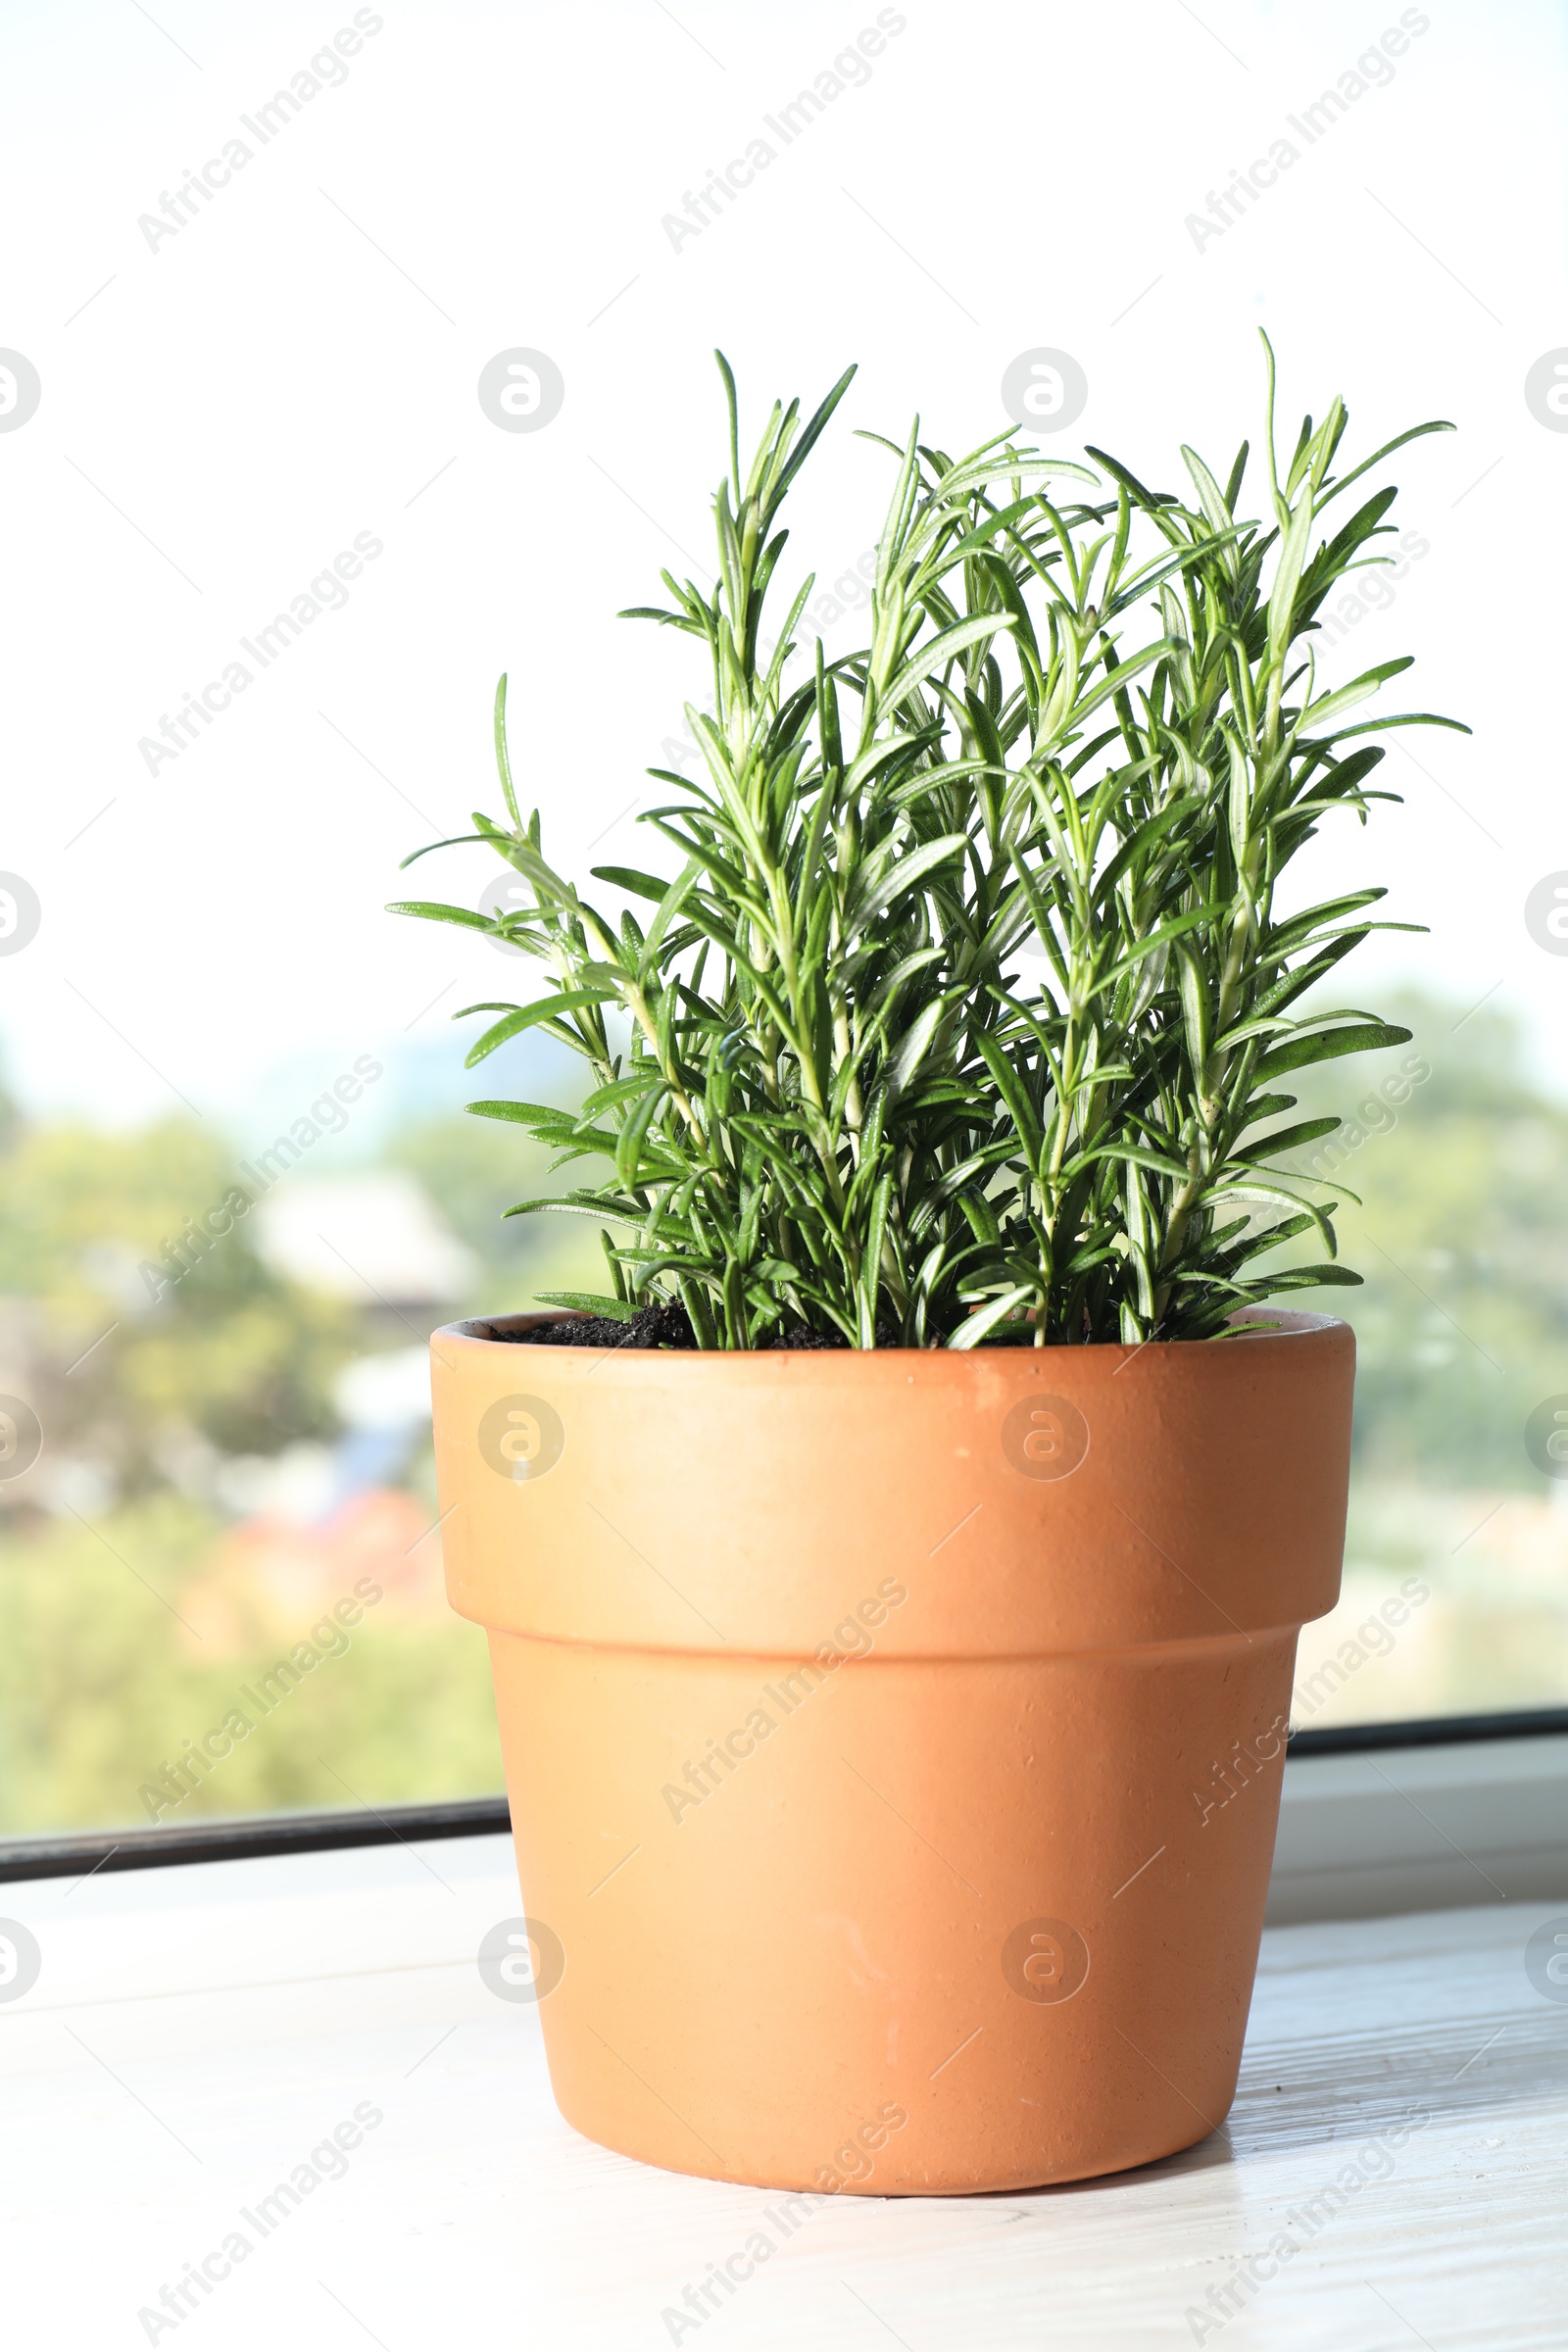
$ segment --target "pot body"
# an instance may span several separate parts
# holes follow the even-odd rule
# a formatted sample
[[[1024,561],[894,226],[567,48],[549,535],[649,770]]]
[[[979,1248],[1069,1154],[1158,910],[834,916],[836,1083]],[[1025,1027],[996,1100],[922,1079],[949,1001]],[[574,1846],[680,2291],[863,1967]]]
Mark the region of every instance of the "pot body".
[[[1353,1337],[1330,1318],[1274,1314],[1267,1329],[1216,1343],[1026,1350],[698,1354],[532,1347],[488,1336],[543,1319],[449,1327],[431,1341],[449,1596],[488,1630],[529,1945],[514,1972],[538,1998],[554,2090],[565,2119],[603,2144],[672,2169],[791,2190],[932,2194],[1031,2186],[1138,2165],[1199,2140],[1225,2119],[1237,2077],[1266,1897],[1298,1629],[1338,1597],[1348,1478]]]

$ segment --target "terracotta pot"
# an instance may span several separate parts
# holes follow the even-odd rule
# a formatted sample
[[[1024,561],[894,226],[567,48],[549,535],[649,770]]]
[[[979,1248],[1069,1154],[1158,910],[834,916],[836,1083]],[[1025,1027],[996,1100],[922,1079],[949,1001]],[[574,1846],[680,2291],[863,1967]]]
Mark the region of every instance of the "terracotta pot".
[[[1198,2141],[1224,2120],[1234,2093],[1270,1874],[1297,1632],[1338,1597],[1348,1481],[1354,1339],[1332,1318],[1276,1314],[1273,1329],[1218,1342],[1033,1350],[690,1353],[532,1347],[488,1336],[537,1328],[544,1316],[447,1327],[432,1340],[438,1468],[451,1602],[488,1630],[532,1966],[553,2084],[563,2115],[588,2137],[664,2168],[773,2187],[920,2194],[1015,2189],[1136,2166]]]

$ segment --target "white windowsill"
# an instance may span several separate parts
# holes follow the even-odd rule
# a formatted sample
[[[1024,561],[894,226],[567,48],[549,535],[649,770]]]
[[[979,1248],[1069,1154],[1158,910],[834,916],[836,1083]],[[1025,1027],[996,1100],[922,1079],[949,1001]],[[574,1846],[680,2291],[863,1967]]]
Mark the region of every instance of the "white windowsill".
[[[1460,1905],[1568,1898],[1568,1735],[1292,1758],[1287,1767],[1268,1915],[1271,1926],[1333,1918],[1361,1918]]]
[[[149,2340],[136,2317],[364,2101],[385,2120],[162,2344],[296,2352],[426,2352],[466,2341],[554,2352],[649,2352],[673,2340],[660,2314],[762,2225],[763,2194],[648,2170],[581,2141],[554,2112],[533,2012],[498,2004],[473,1967],[479,1936],[519,1907],[508,1840],[479,1838],[4,1886],[0,1912],[31,1924],[47,1969],[25,2000],[0,2007],[8,2340],[100,2351]],[[1546,1898],[1397,1917],[1274,1927],[1266,1936],[1239,2095],[1226,2130],[1182,2156],[1114,2180],[979,2200],[832,2200],[682,2343],[751,2352],[858,2352],[897,2340],[917,2352],[1038,2352],[1038,2347],[1178,2347],[1198,2340],[1185,2316],[1285,2229],[1301,2247],[1205,2344],[1379,2352],[1425,2340],[1446,2352],[1560,2345],[1568,2295],[1560,2155],[1568,2123],[1568,2011],[1535,1993],[1522,1967],[1524,1940],[1568,1891],[1560,1866]],[[1298,1902],[1444,1865],[1411,1847],[1404,1813],[1444,1851],[1462,1801],[1436,1749],[1376,1759],[1416,1800],[1367,1789],[1363,1756],[1292,1762],[1275,1901]],[[1535,1871],[1562,1844],[1561,1779],[1502,1748],[1461,1751],[1493,1792],[1537,1791],[1521,1850]],[[1415,2111],[1429,2116],[1396,2149],[1311,2232],[1287,2217],[1327,2192],[1374,2133]]]

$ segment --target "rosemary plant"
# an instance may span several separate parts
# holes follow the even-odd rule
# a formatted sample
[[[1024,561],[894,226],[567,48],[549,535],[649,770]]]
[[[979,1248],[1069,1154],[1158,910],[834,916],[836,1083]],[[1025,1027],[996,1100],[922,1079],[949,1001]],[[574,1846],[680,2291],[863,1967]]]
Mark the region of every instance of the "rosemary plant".
[[[793,659],[813,578],[805,578],[770,643],[763,615],[789,535],[777,522],[787,493],[850,384],[850,369],[803,425],[798,405],[775,406],[750,468],[742,472],[735,384],[723,357],[730,470],[716,493],[717,577],[711,593],[663,573],[669,604],[632,612],[703,642],[711,707],[687,710],[707,770],[701,783],[653,768],[673,797],[643,819],[675,852],[672,873],[607,864],[593,876],[649,912],[604,912],[545,859],[537,811],[524,820],[510,770],[503,677],[494,727],[506,820],[475,814],[475,834],[527,881],[532,904],[503,917],[422,901],[393,910],[468,926],[517,946],[550,967],[552,991],[531,1003],[468,1006],[498,1016],[469,1050],[469,1066],[534,1025],[585,1057],[593,1082],[579,1110],[490,1100],[469,1108],[525,1127],[570,1160],[609,1163],[602,1180],[510,1212],[564,1208],[601,1221],[612,1294],[557,1299],[623,1320],[653,1301],[683,1304],[699,1346],[746,1348],[805,1331],[856,1347],[1079,1343],[1218,1336],[1242,1304],[1358,1277],[1336,1262],[1332,1199],[1282,1161],[1340,1122],[1290,1119],[1292,1070],[1409,1036],[1364,1011],[1293,1010],[1373,928],[1374,887],[1294,913],[1276,905],[1284,870],[1330,812],[1366,817],[1380,747],[1351,739],[1435,716],[1348,719],[1407,659],[1385,662],[1334,690],[1317,681],[1314,614],[1346,572],[1372,562],[1396,490],[1381,488],[1329,534],[1324,512],[1424,423],[1336,476],[1347,413],[1338,397],[1279,469],[1269,350],[1265,520],[1239,519],[1247,444],[1224,485],[1185,447],[1193,502],[1148,489],[1125,466],[1091,448],[1100,474],[997,438],[956,462],[909,432],[880,539],[867,647],[842,658]],[[1299,1234],[1318,1244],[1311,1263],[1259,1262]]]

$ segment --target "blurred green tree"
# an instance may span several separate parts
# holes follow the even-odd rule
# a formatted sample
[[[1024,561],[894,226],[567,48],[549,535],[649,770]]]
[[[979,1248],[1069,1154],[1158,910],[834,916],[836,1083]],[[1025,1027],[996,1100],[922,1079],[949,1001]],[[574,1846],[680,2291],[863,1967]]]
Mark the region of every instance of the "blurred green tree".
[[[1568,1388],[1568,1110],[1530,1076],[1521,1027],[1504,1013],[1408,993],[1386,1004],[1387,1016],[1412,1029],[1412,1045],[1361,1057],[1355,1073],[1299,1073],[1298,1093],[1305,1112],[1338,1111],[1347,1123],[1341,1135],[1294,1155],[1297,1167],[1321,1169],[1360,1197],[1360,1206],[1347,1200],[1339,1221],[1342,1258],[1364,1276],[1364,1289],[1336,1292],[1332,1309],[1352,1323],[1358,1339],[1356,1436],[1359,1468],[1378,1479],[1414,1478],[1446,1487],[1511,1488],[1545,1494],[1547,1483],[1524,1450],[1524,1422],[1544,1397]]]
[[[175,1117],[139,1132],[108,1135],[78,1124],[23,1126],[0,1161],[0,1362],[13,1392],[25,1397],[42,1422],[48,1453],[85,1461],[118,1494],[136,1494],[167,1483],[179,1448],[194,1439],[221,1454],[271,1454],[293,1442],[332,1431],[331,1377],[356,1345],[354,1311],[276,1279],[258,1257],[245,1217],[230,1213],[230,1231],[216,1237],[203,1221],[220,1209],[236,1181],[220,1139],[190,1120]]]

